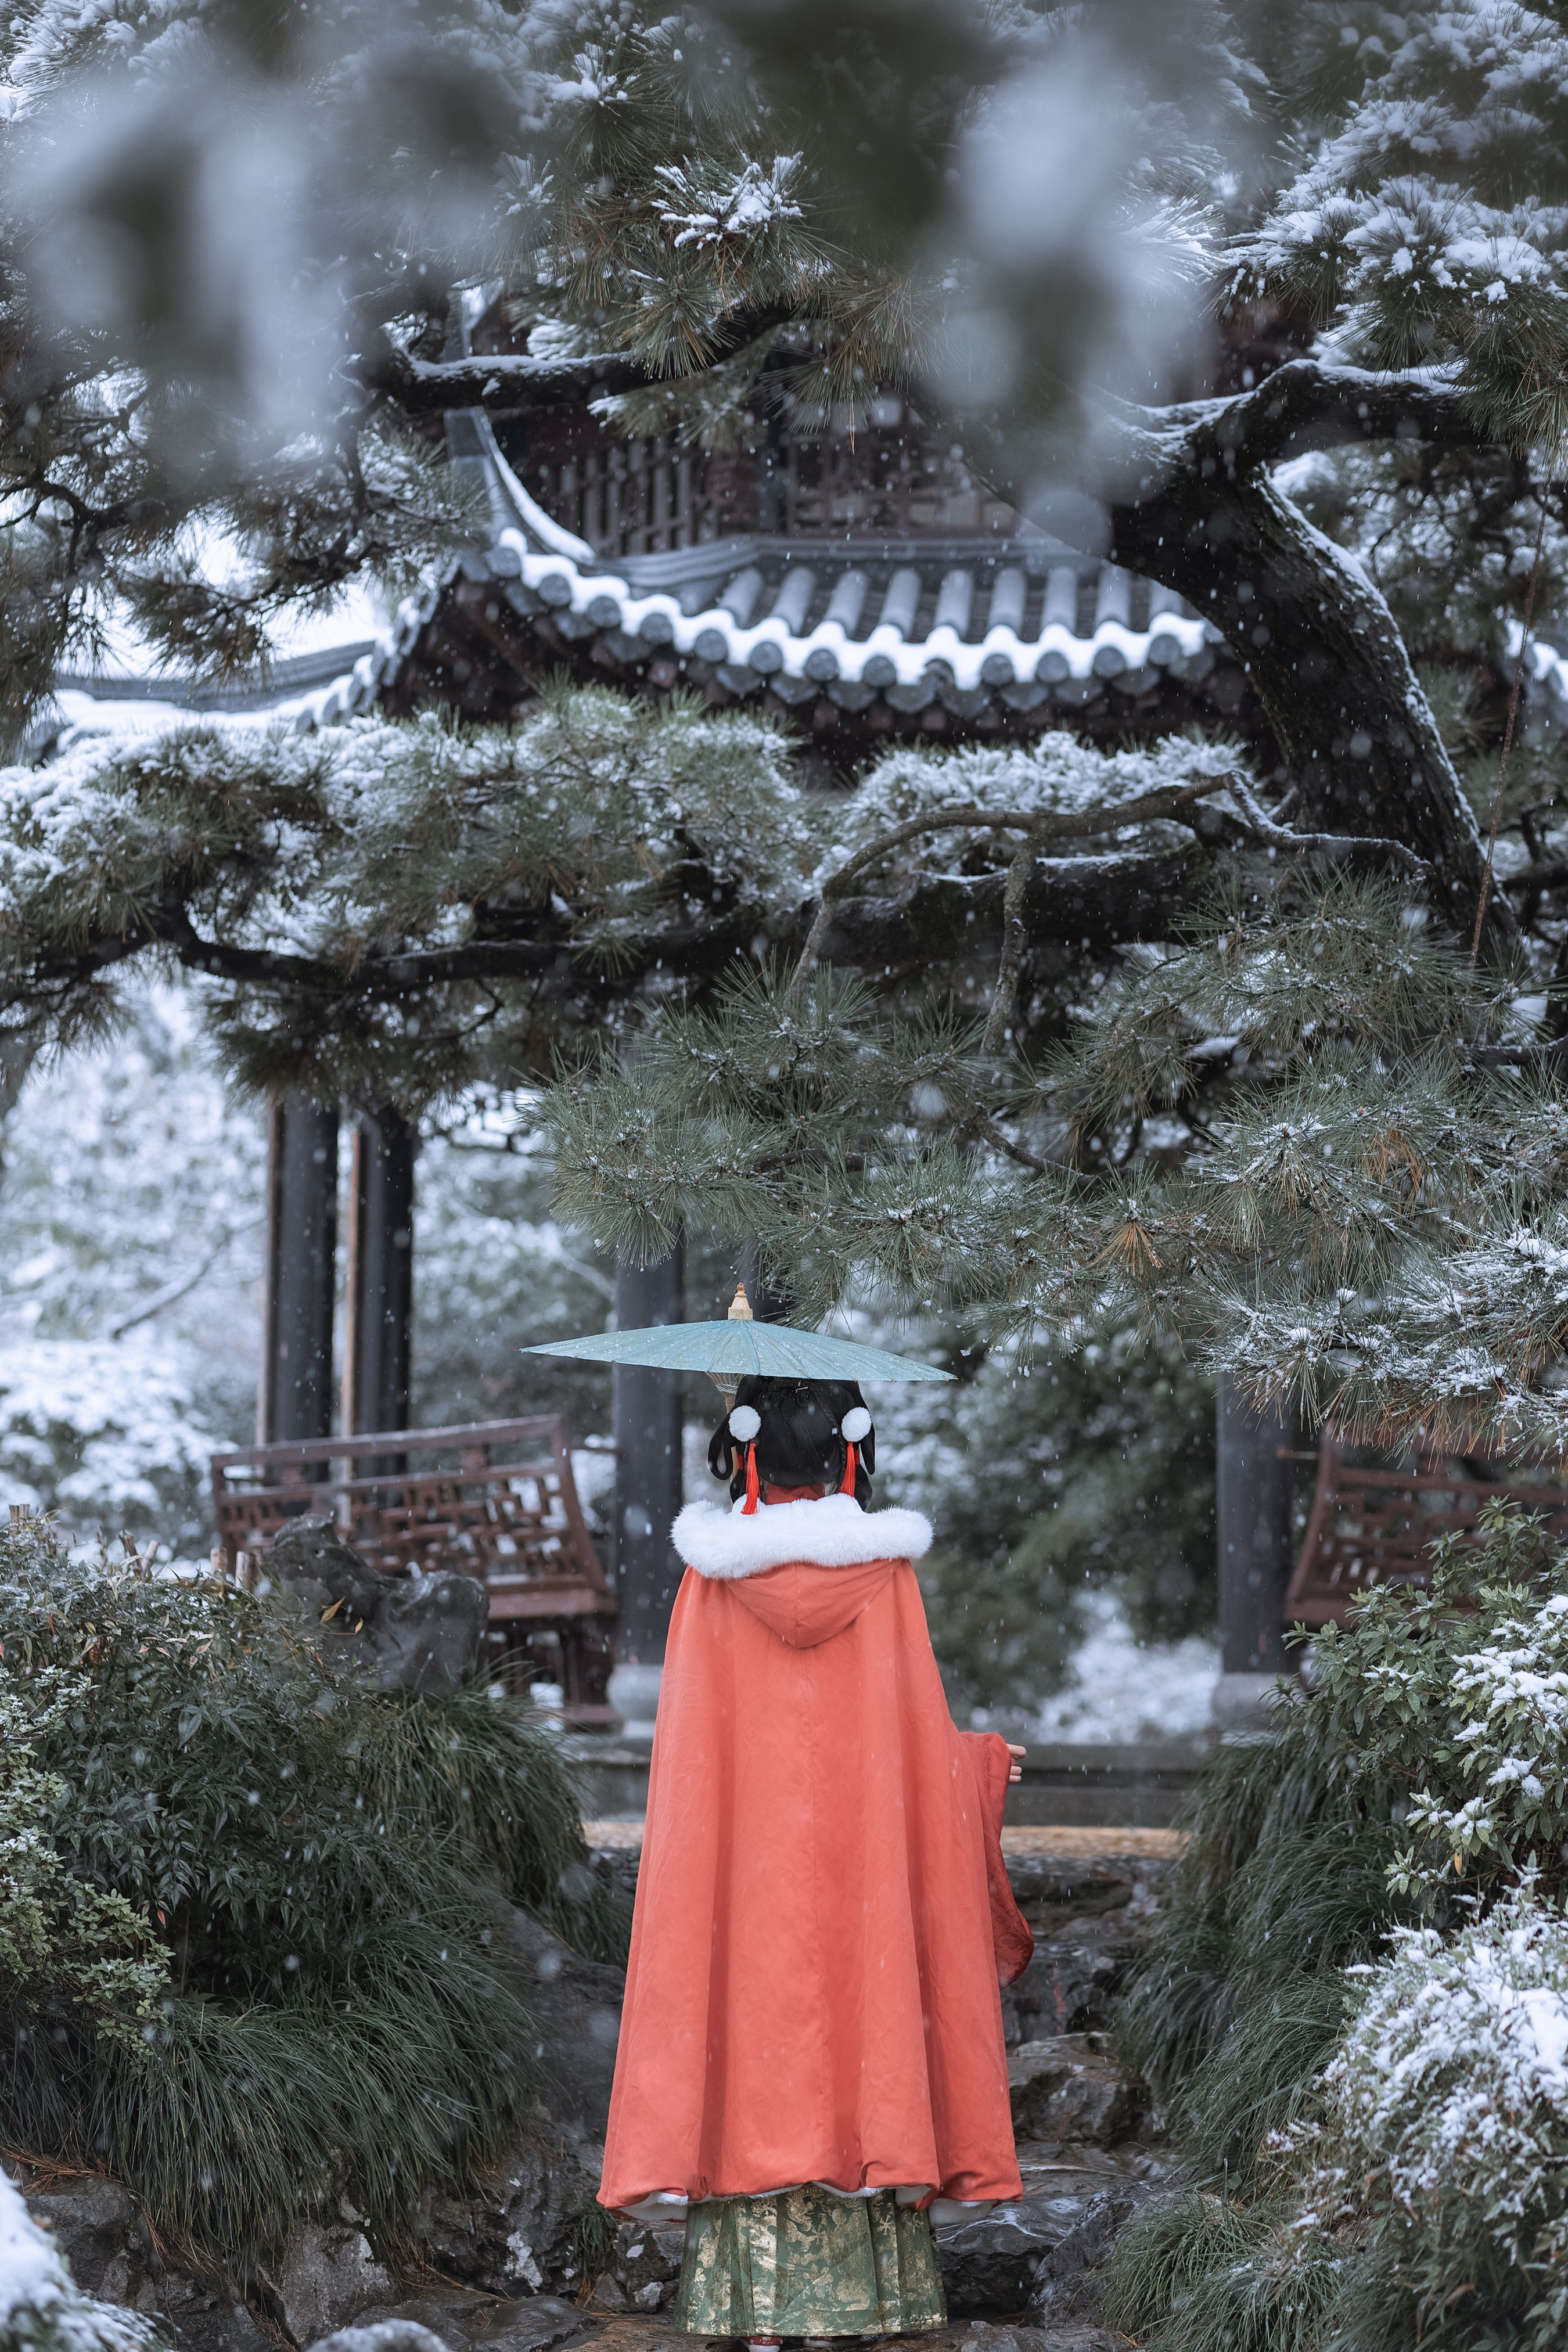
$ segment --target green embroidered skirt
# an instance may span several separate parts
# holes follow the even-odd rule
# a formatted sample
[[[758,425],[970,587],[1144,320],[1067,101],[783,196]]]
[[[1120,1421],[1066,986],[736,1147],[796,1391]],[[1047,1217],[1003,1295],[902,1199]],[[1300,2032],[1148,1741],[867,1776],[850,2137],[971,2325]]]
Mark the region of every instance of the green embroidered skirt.
[[[772,2196],[713,2199],[690,2207],[675,2315],[677,2327],[691,2334],[716,2336],[906,2334],[945,2326],[947,2314],[930,2216],[899,2203],[891,2188],[863,2197],[843,2197],[816,2183]]]

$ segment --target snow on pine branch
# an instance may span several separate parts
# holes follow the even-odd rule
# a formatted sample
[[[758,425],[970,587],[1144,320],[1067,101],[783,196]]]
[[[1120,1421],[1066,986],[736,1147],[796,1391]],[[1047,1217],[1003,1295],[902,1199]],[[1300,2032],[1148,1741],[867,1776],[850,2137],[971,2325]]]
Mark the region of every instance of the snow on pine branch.
[[[1157,790],[1246,772],[1246,758],[1233,746],[1166,736],[1145,747],[1108,751],[1086,744],[1064,731],[1047,733],[1026,744],[970,746],[949,755],[935,755],[917,746],[899,746],[877,763],[842,809],[830,854],[833,864],[859,854],[885,832],[918,818],[933,819],[933,831],[903,855],[911,862],[938,868],[963,849],[971,859],[1001,868],[1015,850],[994,836],[978,842],[971,832],[942,834],[936,823],[944,808],[1091,814]],[[1139,840],[1145,846],[1191,841],[1190,828],[1169,823],[1138,827]]]
[[[654,175],[668,196],[656,204],[657,216],[676,233],[675,247],[711,247],[728,240],[745,240],[764,235],[782,222],[802,219],[804,211],[790,191],[803,159],[800,154],[776,155],[768,173],[756,162],[746,161],[738,172],[701,177],[689,163],[657,166]]]
[[[1531,432],[1562,431],[1557,395],[1531,383],[1530,355],[1560,351],[1568,307],[1568,36],[1550,16],[1503,0],[1474,0],[1402,20],[1408,36],[1387,54],[1368,44],[1374,69],[1360,99],[1256,232],[1238,246],[1242,272],[1338,315],[1341,347],[1384,367],[1461,361],[1468,388],[1496,403],[1510,386]]]

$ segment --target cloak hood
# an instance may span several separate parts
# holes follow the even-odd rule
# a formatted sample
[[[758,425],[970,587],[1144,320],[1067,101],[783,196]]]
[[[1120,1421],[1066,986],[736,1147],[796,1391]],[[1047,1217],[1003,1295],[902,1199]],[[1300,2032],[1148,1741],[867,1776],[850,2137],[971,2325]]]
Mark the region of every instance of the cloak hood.
[[[683,1561],[702,1577],[718,1580],[751,1578],[790,1564],[804,1562],[831,1568],[857,1567],[877,1561],[921,1559],[931,1546],[930,1522],[919,1512],[897,1507],[867,1514],[850,1495],[834,1494],[822,1497],[760,1507],[748,1517],[738,1500],[729,1511],[708,1502],[689,1504],[674,1520],[670,1537]]]

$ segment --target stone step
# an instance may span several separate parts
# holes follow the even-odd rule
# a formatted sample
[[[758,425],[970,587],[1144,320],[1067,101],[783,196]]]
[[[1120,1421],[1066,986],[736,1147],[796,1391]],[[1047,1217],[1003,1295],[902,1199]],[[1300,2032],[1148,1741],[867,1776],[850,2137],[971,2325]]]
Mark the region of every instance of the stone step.
[[[1054,1743],[1033,1746],[1024,1760],[1022,1780],[1008,1791],[1006,1820],[1011,1827],[1168,1829],[1184,1795],[1196,1780],[1213,1743],[1208,1734],[1186,1739],[1112,1744]],[[636,1818],[646,1811],[649,1755],[648,1746],[574,1733],[562,1742],[583,1780],[584,1810],[597,1817]]]

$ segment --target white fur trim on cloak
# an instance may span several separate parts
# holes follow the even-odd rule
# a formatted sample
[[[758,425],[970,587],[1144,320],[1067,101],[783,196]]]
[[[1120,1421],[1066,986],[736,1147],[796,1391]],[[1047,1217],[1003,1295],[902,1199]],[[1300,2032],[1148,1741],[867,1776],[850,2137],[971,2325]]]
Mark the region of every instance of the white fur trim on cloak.
[[[707,1579],[741,1580],[789,1563],[803,1562],[832,1567],[857,1565],[885,1559],[918,1559],[931,1548],[930,1522],[920,1512],[894,1507],[868,1514],[848,1495],[837,1495],[761,1507],[748,1517],[739,1501],[728,1511],[711,1503],[690,1503],[676,1517],[670,1536],[683,1561]]]

